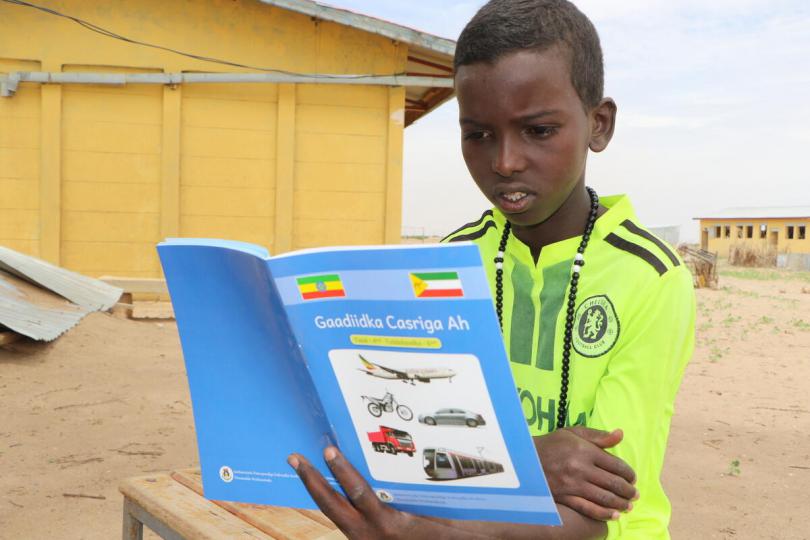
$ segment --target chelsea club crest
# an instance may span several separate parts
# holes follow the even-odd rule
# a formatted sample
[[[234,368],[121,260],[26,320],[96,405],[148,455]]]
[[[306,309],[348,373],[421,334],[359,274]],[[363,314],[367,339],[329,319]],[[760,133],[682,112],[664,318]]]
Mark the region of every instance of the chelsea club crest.
[[[618,339],[620,328],[620,324],[614,306],[606,295],[599,295],[587,298],[579,306],[575,314],[574,321],[573,344],[576,351],[581,355],[587,357],[599,357],[610,351]]]

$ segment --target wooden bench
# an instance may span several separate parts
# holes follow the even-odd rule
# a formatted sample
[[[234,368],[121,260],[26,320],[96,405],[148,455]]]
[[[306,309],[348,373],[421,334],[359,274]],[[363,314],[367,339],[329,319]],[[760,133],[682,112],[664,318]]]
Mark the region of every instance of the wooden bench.
[[[124,496],[123,519],[123,540],[142,540],[144,524],[166,540],[239,538],[289,540],[335,540],[347,538],[321,512],[280,507],[232,503],[220,501],[209,501],[202,496],[202,484],[199,469],[190,469],[125,479],[118,488]]]

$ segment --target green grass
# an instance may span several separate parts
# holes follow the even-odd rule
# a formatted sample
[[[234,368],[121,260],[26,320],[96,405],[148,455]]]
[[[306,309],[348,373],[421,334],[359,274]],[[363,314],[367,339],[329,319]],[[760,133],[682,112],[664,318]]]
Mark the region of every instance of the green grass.
[[[714,311],[728,309],[733,307],[733,303],[729,301],[726,301],[722,299],[718,299],[715,303],[712,309]]]
[[[810,272],[802,271],[779,271],[767,269],[747,268],[742,269],[723,269],[719,271],[720,276],[733,277],[743,279],[763,281],[790,280],[795,280],[810,283]]]
[[[720,349],[722,348],[715,346],[711,346],[709,358],[710,362],[715,363],[724,357],[730,350],[730,348]]]
[[[798,330],[802,331],[810,331],[810,323],[807,322],[801,319],[796,319],[790,322],[794,328],[800,329]]]
[[[727,286],[723,286],[720,290],[727,293],[746,297],[755,298],[759,298],[760,294],[753,291],[748,291]]]
[[[709,321],[705,322],[703,322],[697,329],[701,332],[705,332],[713,328],[713,324]]]
[[[730,476],[738,476],[741,474],[740,463],[740,459],[735,459],[730,462],[728,472],[727,474]]]
[[[729,327],[735,324],[743,319],[739,316],[735,316],[729,315],[722,321],[722,323],[725,327]]]

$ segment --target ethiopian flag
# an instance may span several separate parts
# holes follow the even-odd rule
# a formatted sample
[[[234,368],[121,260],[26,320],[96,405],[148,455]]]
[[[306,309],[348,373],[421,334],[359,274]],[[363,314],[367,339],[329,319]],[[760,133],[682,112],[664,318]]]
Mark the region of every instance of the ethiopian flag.
[[[345,291],[341,280],[338,274],[328,274],[326,275],[319,275],[297,278],[297,284],[303,299],[308,300],[335,297],[345,297]]]
[[[426,273],[410,273],[410,277],[416,298],[464,297],[461,282],[456,272],[431,272]]]

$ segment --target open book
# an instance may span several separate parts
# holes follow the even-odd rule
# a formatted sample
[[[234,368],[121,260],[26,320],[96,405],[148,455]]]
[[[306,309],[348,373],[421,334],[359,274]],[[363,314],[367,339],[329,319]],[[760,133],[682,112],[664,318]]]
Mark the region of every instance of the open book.
[[[158,246],[180,333],[193,405],[205,496],[211,499],[306,508],[317,508],[286,459],[291,452],[303,453],[337,487],[321,455],[326,445],[335,443],[373,488],[380,499],[401,510],[435,517],[559,525],[560,521],[524,419],[505,352],[479,251],[473,244],[339,248],[307,250],[271,257],[259,246],[219,240],[171,239]]]

